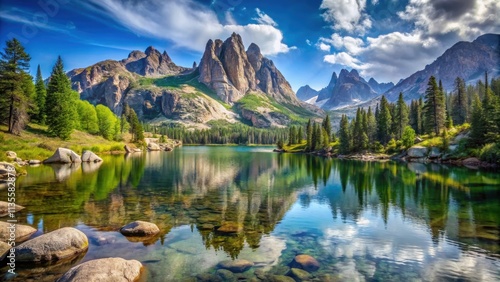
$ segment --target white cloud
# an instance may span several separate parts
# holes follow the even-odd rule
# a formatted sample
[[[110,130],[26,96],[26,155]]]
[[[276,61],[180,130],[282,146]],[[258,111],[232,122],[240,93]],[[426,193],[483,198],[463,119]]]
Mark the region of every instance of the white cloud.
[[[118,23],[139,34],[172,41],[178,46],[200,51],[204,50],[206,43],[209,39],[224,39],[228,37],[234,32],[239,33],[242,37],[246,46],[253,42],[260,46],[263,55],[274,55],[280,53],[285,53],[294,48],[288,46],[282,42],[283,36],[280,30],[270,24],[250,24],[246,25],[224,24],[220,22],[215,12],[207,7],[191,0],[172,0],[168,1],[154,0],[146,2],[136,1],[125,3],[119,0],[89,0],[93,5],[86,5],[86,7],[100,13],[111,15]],[[226,15],[226,21],[235,23],[233,18]]]
[[[263,12],[258,8],[256,8],[256,11],[258,16],[257,18],[253,18],[253,20],[257,21],[260,24],[275,26],[279,26],[278,25],[270,16]]]
[[[306,44],[310,46],[312,46],[312,42],[308,39],[306,39]]]
[[[447,0],[410,0],[409,4],[397,14],[401,20],[410,24],[412,28],[406,32],[394,31],[363,39],[350,36],[341,36],[335,33],[329,38],[320,38],[319,41],[330,44],[335,48],[337,53],[325,56],[324,61],[330,63],[358,69],[363,77],[375,77],[379,80],[397,82],[400,78],[404,78],[423,68],[431,63],[447,49],[460,40],[470,41],[482,34],[500,30],[500,1],[494,0],[465,0],[461,1]],[[353,11],[350,22],[356,22],[362,26],[359,20],[364,16]],[[358,7],[364,7],[362,0]],[[347,1],[340,1],[336,4],[343,3]],[[354,24],[351,29],[356,30]]]
[[[372,23],[364,11],[366,7],[366,0],[323,0],[320,9],[325,10],[322,15],[327,22],[332,23],[335,30],[344,30],[348,32],[353,32],[362,33],[371,28]]]
[[[326,52],[330,52],[331,46],[324,43],[323,42],[319,42],[317,45],[319,49]]]

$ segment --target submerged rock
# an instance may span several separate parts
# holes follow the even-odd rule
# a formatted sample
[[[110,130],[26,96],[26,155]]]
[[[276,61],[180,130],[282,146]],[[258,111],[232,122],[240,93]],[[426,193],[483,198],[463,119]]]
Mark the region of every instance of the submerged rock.
[[[84,252],[88,249],[88,238],[83,232],[71,227],[65,227],[40,236],[15,247],[16,255],[16,261],[23,263],[43,263],[54,262],[73,258]]]
[[[235,259],[237,260],[229,260],[220,262],[218,265],[219,268],[225,269],[235,273],[241,273],[246,271],[251,268],[254,264],[254,263],[247,260],[239,259]]]
[[[159,233],[161,231],[160,230],[156,224],[148,222],[142,221],[136,221],[123,226],[120,230],[120,231],[123,235],[128,236],[140,237],[143,236],[153,236]]]
[[[98,156],[94,153],[91,151],[87,150],[83,152],[82,157],[82,162],[102,162],[103,160]]]
[[[81,163],[82,161],[81,157],[73,151],[69,149],[63,148],[58,148],[52,156],[44,161],[44,163]]]
[[[11,224],[6,222],[0,221],[0,241],[2,241],[7,242],[9,239],[11,235],[11,230],[15,230],[15,238],[15,242],[22,242],[27,240],[32,235],[38,230],[28,225],[15,224]]]
[[[307,280],[311,278],[311,274],[308,272],[304,270],[296,268],[291,268],[289,275],[299,281],[302,281]]]
[[[318,270],[320,268],[320,264],[319,263],[314,257],[307,255],[301,254],[303,255],[299,255],[295,256],[294,260],[292,261],[290,267],[295,268],[303,269],[309,272]]]
[[[296,281],[292,278],[288,276],[280,275],[272,275],[274,276],[270,276],[269,281],[274,282],[294,282]]]
[[[56,281],[59,282],[69,282],[71,281],[76,282],[80,281],[91,282],[131,282],[139,280],[141,275],[142,265],[138,260],[127,260],[120,258],[105,258],[103,259],[98,259],[85,262],[72,268]]]

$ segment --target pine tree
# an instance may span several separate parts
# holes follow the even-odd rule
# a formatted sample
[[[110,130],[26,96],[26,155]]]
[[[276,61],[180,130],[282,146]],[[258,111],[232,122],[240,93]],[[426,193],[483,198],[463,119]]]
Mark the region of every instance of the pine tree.
[[[306,128],[306,135],[307,143],[306,148],[307,146],[307,151],[312,151],[313,144],[312,140],[312,136],[313,132],[312,123],[311,119],[309,119]]]
[[[455,93],[451,98],[453,108],[451,116],[452,114],[453,124],[460,125],[464,123],[468,120],[469,110],[469,105],[466,94],[465,89],[465,81],[458,76],[455,80]]]
[[[133,141],[136,142],[142,142],[144,139],[144,132],[143,127],[139,120],[137,115],[133,109],[129,107],[128,110],[129,114],[128,118],[130,125],[130,129],[133,136]]]
[[[49,133],[62,139],[68,139],[76,125],[75,123],[78,119],[77,115],[76,102],[78,94],[72,91],[70,81],[64,71],[63,61],[60,56],[59,56],[55,65],[53,68],[47,89],[46,105],[45,105],[48,129]]]
[[[0,93],[3,93],[0,96],[0,122],[7,124],[9,133],[18,134],[23,130],[28,121],[28,109],[31,101],[32,89],[32,78],[27,72],[31,58],[26,52],[24,48],[16,38],[7,41],[3,52],[0,53]]]
[[[301,144],[303,139],[303,135],[302,126],[299,126],[298,128],[297,139],[297,143],[300,144]]]
[[[351,149],[351,139],[348,119],[346,115],[342,115],[340,123],[339,138],[340,142],[339,149],[339,153],[342,154],[349,154]]]
[[[473,145],[480,145],[484,144],[485,130],[484,126],[483,109],[482,104],[478,95],[476,94],[473,99],[472,111],[471,116],[471,130],[469,138]]]
[[[358,108],[356,113],[356,117],[354,121],[353,120],[354,126],[354,128],[352,132],[353,146],[353,151],[357,152],[363,150],[364,150],[364,146],[362,138],[363,130],[362,121],[362,117],[361,108]]]
[[[398,99],[395,109],[395,124],[396,132],[395,130],[396,139],[401,139],[405,127],[408,125],[409,121],[409,115],[408,108],[404,100],[403,95],[404,94],[400,93]]]
[[[322,126],[319,124],[315,124],[315,133],[314,135],[316,136],[315,141],[315,150],[319,150],[322,149],[322,145],[323,141],[322,136]]]
[[[367,115],[367,134],[369,142],[369,144],[370,144],[374,143],[377,137],[377,124],[376,119],[372,111],[371,107],[369,107]]]
[[[325,129],[328,135],[328,139],[330,143],[330,137],[332,132],[332,128],[330,118],[328,114],[323,121],[322,125],[323,129]]]
[[[378,139],[381,143],[385,145],[391,138],[390,133],[391,135],[391,127],[392,119],[390,111],[389,104],[385,96],[382,96],[380,104],[380,106],[377,123],[377,131]]]
[[[46,112],[45,108],[46,98],[47,94],[45,84],[42,75],[40,65],[38,65],[37,70],[36,79],[36,83],[35,87],[36,91],[36,95],[35,99],[36,105],[36,109],[34,117],[34,121],[35,121],[40,124],[45,124],[46,116]]]
[[[424,131],[427,133],[434,133],[438,136],[445,123],[445,107],[444,94],[438,87],[434,76],[431,76],[428,83],[428,87],[425,94],[424,116],[425,126]]]
[[[326,129],[325,128],[321,128],[322,142],[322,148],[326,150],[329,146],[330,140],[330,136]]]
[[[500,115],[498,104],[498,97],[496,97],[489,87],[488,78],[487,72],[485,72],[485,92],[482,104],[483,110],[483,116],[482,114],[485,138],[484,143],[491,143],[500,142],[500,133],[497,121],[498,121],[498,115]]]

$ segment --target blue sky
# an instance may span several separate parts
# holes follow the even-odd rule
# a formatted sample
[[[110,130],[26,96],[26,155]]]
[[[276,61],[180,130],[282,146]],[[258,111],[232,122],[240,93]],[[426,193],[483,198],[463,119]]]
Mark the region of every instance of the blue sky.
[[[290,82],[295,90],[306,84],[318,89],[327,85],[333,71],[356,68],[366,79],[373,77],[380,82],[396,82],[429,64],[460,39],[469,41],[484,33],[500,33],[500,1],[490,0],[306,0],[297,1],[287,0],[94,0],[0,0],[0,38],[3,47],[6,40],[15,37],[22,41],[32,57],[31,66],[33,75],[37,65],[41,65],[44,77],[48,76],[58,55],[62,56],[67,71],[80,67],[85,67],[105,59],[123,60],[131,50],[144,50],[151,45],[166,51],[178,65],[191,66],[194,61],[199,61],[207,40],[216,38],[225,39],[234,31],[241,35],[246,46],[253,42],[258,44],[265,55],[272,59]]]

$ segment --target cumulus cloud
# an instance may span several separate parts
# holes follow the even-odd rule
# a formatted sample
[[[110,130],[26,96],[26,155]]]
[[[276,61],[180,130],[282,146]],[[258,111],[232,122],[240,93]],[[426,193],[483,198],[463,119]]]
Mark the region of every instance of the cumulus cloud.
[[[231,14],[225,14],[227,24],[221,23],[215,12],[207,7],[192,0],[176,0],[164,1],[158,0],[125,2],[118,0],[91,0],[89,5],[85,6],[94,12],[105,13],[112,16],[114,20],[129,29],[141,35],[170,40],[178,46],[198,51],[203,51],[208,39],[224,39],[228,37],[234,32],[239,33],[247,46],[253,42],[260,46],[262,53],[266,55],[273,55],[281,53],[285,53],[294,48],[283,43],[283,35],[281,31],[271,24],[259,24],[237,25]]]
[[[320,38],[319,41],[333,46],[337,53],[324,56],[324,61],[330,63],[358,69],[364,77],[369,77],[373,76],[380,80],[393,82],[406,77],[430,64],[447,49],[460,40],[470,41],[483,34],[500,30],[500,1],[490,0],[410,0],[407,6],[396,14],[401,21],[408,24],[412,27],[405,32],[399,31],[390,31],[374,37],[365,37],[341,36],[335,33],[329,38]],[[365,16],[352,13],[353,22]],[[364,2],[360,1],[358,7],[363,7]],[[350,30],[356,30],[355,26]],[[358,25],[362,25],[358,20]],[[338,1],[343,3],[347,1]]]
[[[277,24],[270,16],[263,12],[258,8],[256,8],[256,11],[258,16],[257,18],[253,18],[253,20],[255,20],[260,24],[275,26],[277,26]]]
[[[308,39],[306,39],[306,44],[310,46],[312,46],[312,42]]]
[[[321,50],[326,52],[330,52],[331,46],[326,44],[322,42],[319,42],[317,45],[317,47]]]
[[[371,20],[364,12],[366,5],[366,0],[323,0],[320,9],[325,10],[322,15],[322,16],[327,22],[332,23],[335,30],[344,30],[350,32],[364,33],[367,29],[371,28],[372,24]]]

